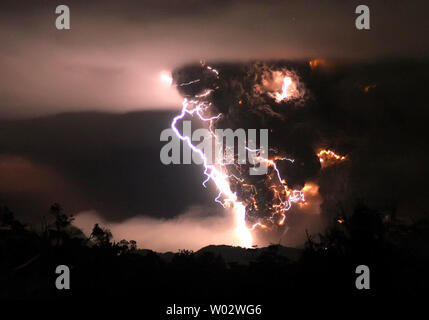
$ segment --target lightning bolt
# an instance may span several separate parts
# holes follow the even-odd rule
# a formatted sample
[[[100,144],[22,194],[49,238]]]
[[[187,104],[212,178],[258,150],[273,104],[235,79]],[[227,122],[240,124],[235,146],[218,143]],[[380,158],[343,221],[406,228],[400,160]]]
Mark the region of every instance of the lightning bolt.
[[[174,118],[171,124],[172,129],[180,140],[186,143],[192,150],[200,156],[203,162],[204,172],[206,179],[203,183],[204,187],[209,180],[213,181],[219,191],[219,194],[215,201],[220,203],[224,207],[231,207],[235,215],[236,225],[236,232],[241,246],[246,247],[250,247],[252,244],[252,237],[250,231],[246,226],[245,221],[245,206],[239,201],[238,201],[236,193],[232,192],[229,182],[230,177],[225,172],[226,170],[220,165],[217,166],[209,163],[209,161],[202,150],[193,145],[190,137],[182,135],[177,128],[177,122],[183,119],[187,114],[192,116],[197,115],[199,119],[205,122],[209,122],[211,129],[213,121],[219,118],[221,114],[216,116],[207,118],[202,114],[212,105],[204,100],[213,90],[207,90],[200,94],[195,96],[195,99],[189,99],[185,98],[182,105],[181,113]],[[218,76],[219,72],[208,65],[207,69],[210,70]],[[223,202],[219,200],[222,196],[224,200]],[[215,136],[212,130],[210,131],[215,138]]]
[[[250,229],[246,225],[246,207],[238,198],[235,192],[232,192],[229,179],[233,178],[242,184],[245,180],[233,175],[228,175],[224,163],[214,165],[209,163],[209,159],[205,156],[204,152],[193,144],[190,137],[182,135],[177,128],[178,121],[183,120],[186,115],[194,116],[195,114],[201,120],[209,123],[210,132],[216,140],[216,136],[212,130],[214,121],[220,118],[222,114],[211,117],[204,116],[204,113],[210,108],[211,104],[204,99],[210,95],[213,90],[208,89],[190,99],[185,98],[182,104],[182,108],[181,113],[174,117],[171,124],[171,128],[179,139],[187,144],[193,152],[197,153],[203,161],[204,173],[206,177],[202,184],[205,188],[208,181],[213,181],[220,194],[214,200],[226,208],[232,208],[235,215],[236,229],[236,233],[239,240],[239,245],[246,247],[251,247],[253,241],[251,233],[257,226],[263,229],[269,228],[260,222],[255,223]],[[293,190],[289,189],[285,181],[281,176],[275,161],[284,160],[293,162],[293,159],[283,158],[277,157],[271,160],[263,158],[258,155],[255,160],[264,161],[269,165],[273,167],[282,190],[278,192],[277,187],[273,185],[279,204],[272,204],[273,211],[272,218],[276,214],[280,214],[281,218],[278,224],[283,225],[286,218],[285,212],[290,209],[293,202],[305,201],[303,192],[299,190]],[[286,98],[287,92],[291,80],[288,76],[284,81],[282,93],[278,98],[282,100]],[[213,72],[216,77],[219,77],[219,72],[211,66],[205,66],[209,71]],[[184,86],[201,81],[198,79],[196,80],[180,84],[178,86]],[[241,184],[255,190],[257,189],[252,185]],[[257,207],[256,202],[253,195],[251,198],[256,209]],[[250,151],[261,151],[259,150],[251,150],[247,148]]]

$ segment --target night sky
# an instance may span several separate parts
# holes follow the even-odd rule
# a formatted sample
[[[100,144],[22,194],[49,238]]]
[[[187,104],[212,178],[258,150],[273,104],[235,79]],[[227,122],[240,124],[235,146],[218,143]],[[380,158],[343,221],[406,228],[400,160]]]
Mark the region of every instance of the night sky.
[[[334,123],[359,114],[360,118],[347,132],[351,147],[342,141],[345,151],[353,150],[355,164],[351,170],[353,194],[367,198],[386,198],[382,205],[392,202],[391,198],[400,199],[398,206],[406,216],[423,215],[427,203],[422,159],[425,155],[424,119],[427,115],[425,82],[427,78],[429,46],[426,33],[429,28],[427,16],[428,2],[366,1],[371,11],[371,31],[359,31],[354,27],[355,9],[361,1],[150,1],[70,1],[71,30],[55,30],[55,1],[31,2],[1,1],[0,13],[0,203],[8,206],[23,220],[37,224],[53,202],[60,202],[67,212],[77,215],[77,224],[87,232],[95,222],[107,223],[119,237],[136,238],[142,246],[161,250],[174,249],[176,244],[197,249],[204,244],[228,242],[232,219],[212,201],[217,192],[211,187],[206,191],[201,185],[203,178],[200,166],[163,166],[159,160],[160,133],[180,109],[182,99],[178,91],[160,80],[160,75],[200,61],[241,63],[251,60],[302,60],[320,58],[332,61],[337,76],[328,85],[337,114],[308,115],[330,128],[338,128]],[[348,89],[376,81],[379,90],[362,105],[348,98]],[[292,235],[291,244],[299,246],[303,229],[321,231],[321,219],[306,215],[297,224],[297,235]],[[371,64],[371,68],[335,69],[342,64],[357,66]],[[163,235],[173,232],[178,236],[173,243]],[[384,186],[397,185],[396,189],[377,193]],[[179,235],[193,229],[192,239]],[[320,188],[330,188],[322,178]]]
[[[68,111],[96,110],[118,112],[147,109],[176,109],[181,99],[174,90],[168,91],[159,85],[158,78],[161,71],[169,71],[185,63],[197,62],[201,59],[212,61],[222,60],[308,58],[367,59],[377,57],[422,57],[428,54],[429,46],[424,32],[429,29],[429,23],[426,18],[427,1],[415,1],[411,3],[400,1],[365,1],[371,10],[371,31],[357,31],[354,24],[355,9],[359,1],[206,1],[107,1],[74,1],[70,2],[71,30],[59,31],[54,27],[56,1],[30,2],[2,1],[0,9],[0,37],[2,44],[0,54],[2,76],[0,82],[0,115],[9,117],[50,114]]]

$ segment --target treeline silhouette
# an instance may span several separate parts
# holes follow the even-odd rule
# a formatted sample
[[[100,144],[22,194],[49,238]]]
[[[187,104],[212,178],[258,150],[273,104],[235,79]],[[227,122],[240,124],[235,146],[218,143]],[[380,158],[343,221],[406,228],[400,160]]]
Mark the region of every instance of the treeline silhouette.
[[[429,224],[427,220],[407,224],[371,209],[359,203],[351,214],[336,219],[323,235],[309,236],[299,260],[291,260],[279,253],[280,245],[272,245],[265,250],[255,248],[246,250],[256,253],[248,265],[232,261],[226,262],[221,254],[181,250],[168,259],[154,251],[138,249],[135,240],[112,241],[112,233],[96,223],[89,238],[73,225],[73,216],[66,215],[59,204],[51,206],[49,219],[43,219],[42,227],[27,226],[16,219],[12,211],[5,207],[0,207],[0,298],[43,299],[121,297],[134,298],[145,297],[151,301],[172,301],[176,303],[191,301],[239,301],[256,303],[282,301],[289,296],[311,296],[315,298],[328,294],[360,296],[418,294],[429,287],[428,271],[429,261],[427,252]],[[57,290],[55,286],[55,268],[59,265],[67,265],[70,269],[71,290]],[[356,267],[363,264],[370,268],[371,290],[356,290]]]

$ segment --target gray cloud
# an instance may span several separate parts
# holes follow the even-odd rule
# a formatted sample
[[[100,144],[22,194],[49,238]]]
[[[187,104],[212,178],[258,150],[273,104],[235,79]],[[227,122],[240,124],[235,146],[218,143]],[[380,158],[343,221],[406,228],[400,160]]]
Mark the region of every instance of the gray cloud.
[[[146,109],[177,108],[180,102],[177,92],[162,85],[159,81],[159,73],[164,70],[172,70],[183,64],[201,60],[245,60],[254,58],[267,59],[317,57],[331,57],[343,59],[364,59],[385,56],[427,56],[429,46],[425,36],[420,36],[429,26],[423,8],[427,6],[427,2],[399,3],[391,2],[387,5],[372,1],[367,2],[372,11],[372,30],[367,32],[357,31],[354,26],[356,1],[335,2],[303,1],[175,1],[75,1],[70,4],[72,29],[68,31],[59,31],[54,28],[54,9],[57,3],[49,1],[42,3],[2,2],[0,14],[0,37],[2,44],[0,52],[0,66],[2,70],[0,81],[0,116],[24,116],[80,110],[99,110],[120,111]]]

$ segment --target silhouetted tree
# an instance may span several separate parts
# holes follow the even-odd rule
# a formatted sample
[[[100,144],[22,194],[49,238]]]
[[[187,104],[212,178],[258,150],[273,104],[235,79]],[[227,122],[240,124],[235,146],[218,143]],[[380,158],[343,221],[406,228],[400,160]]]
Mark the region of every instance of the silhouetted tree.
[[[109,229],[102,228],[97,224],[95,224],[91,233],[90,238],[94,241],[97,246],[102,247],[106,247],[111,246],[111,242],[110,241],[112,237],[112,234]]]
[[[127,240],[123,239],[117,244],[117,245],[119,249],[119,253],[122,254],[124,254],[128,252],[129,250],[129,244],[130,244]]]
[[[6,206],[2,206],[1,208],[0,206],[0,226],[11,228],[13,230],[23,230],[25,226],[25,225],[15,219],[14,213]]]
[[[137,248],[137,244],[135,240],[130,240],[129,243],[130,245],[129,250],[132,251],[136,250]]]
[[[71,225],[74,219],[73,215],[67,216],[67,215],[63,213],[63,209],[60,204],[56,203],[55,203],[51,206],[50,211],[53,216],[54,216],[55,220],[55,226],[57,231],[62,231],[66,228]]]
[[[128,295],[133,296],[141,294],[142,288],[158,299],[196,298],[209,299],[224,297],[233,298],[238,296],[260,300],[273,298],[266,293],[280,289],[284,293],[303,294],[308,295],[308,289],[312,288],[344,294],[347,290],[357,293],[354,284],[356,276],[354,270],[359,263],[369,265],[371,272],[371,292],[415,292],[428,286],[426,273],[428,267],[427,250],[429,222],[425,221],[407,226],[396,220],[394,225],[381,219],[379,213],[359,204],[349,216],[345,213],[316,240],[309,236],[306,249],[298,261],[288,259],[283,254],[283,247],[275,244],[265,248],[247,250],[249,259],[226,263],[221,255],[208,251],[179,250],[177,254],[161,254],[146,250],[136,250],[136,241],[123,239],[117,243],[111,243],[112,233],[96,223],[89,238],[93,245],[88,245],[89,241],[77,232],[72,233],[72,219],[63,214],[60,205],[54,205],[51,211],[55,217],[56,224],[44,234],[28,229],[18,230],[20,224],[9,209],[0,206],[0,226],[7,226],[0,229],[0,297],[58,297],[59,293],[52,285],[53,268],[61,263],[73,267],[73,295],[86,297],[92,294],[95,287],[102,296]],[[390,247],[391,234],[395,235],[395,247]],[[59,234],[64,236],[63,240],[55,244],[52,240],[57,240]],[[284,299],[283,293],[278,299]]]

